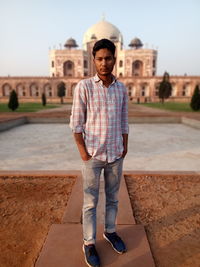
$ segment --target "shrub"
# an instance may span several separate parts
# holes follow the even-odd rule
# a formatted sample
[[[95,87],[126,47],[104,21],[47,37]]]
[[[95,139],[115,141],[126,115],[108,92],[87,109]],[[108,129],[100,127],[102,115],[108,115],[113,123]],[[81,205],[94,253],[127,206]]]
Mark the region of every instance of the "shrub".
[[[46,96],[44,92],[42,94],[42,105],[45,106],[46,106]]]
[[[193,110],[196,111],[200,110],[200,90],[198,85],[196,85],[193,95],[191,99],[191,101],[190,105]]]
[[[17,94],[15,90],[12,90],[10,94],[8,105],[9,109],[11,109],[13,111],[17,109],[19,105],[18,98]]]

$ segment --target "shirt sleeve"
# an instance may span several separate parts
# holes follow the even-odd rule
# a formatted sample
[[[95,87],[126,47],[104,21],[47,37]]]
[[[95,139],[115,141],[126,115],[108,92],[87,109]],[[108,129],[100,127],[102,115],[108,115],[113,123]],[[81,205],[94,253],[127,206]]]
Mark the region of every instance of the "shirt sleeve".
[[[121,124],[122,130],[122,134],[128,134],[129,132],[128,117],[128,97],[127,90],[124,86],[124,95],[122,109],[122,119]]]
[[[84,130],[86,119],[86,100],[85,87],[82,81],[80,81],[75,88],[74,93],[73,102],[70,119],[70,123],[69,125],[70,127],[74,133],[79,133],[84,132]]]

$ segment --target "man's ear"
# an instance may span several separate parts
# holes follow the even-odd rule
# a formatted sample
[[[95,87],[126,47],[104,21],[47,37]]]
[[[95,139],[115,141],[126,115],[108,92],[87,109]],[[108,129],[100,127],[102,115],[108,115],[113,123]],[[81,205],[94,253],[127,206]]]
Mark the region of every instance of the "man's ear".
[[[114,65],[116,62],[116,57],[114,57]]]

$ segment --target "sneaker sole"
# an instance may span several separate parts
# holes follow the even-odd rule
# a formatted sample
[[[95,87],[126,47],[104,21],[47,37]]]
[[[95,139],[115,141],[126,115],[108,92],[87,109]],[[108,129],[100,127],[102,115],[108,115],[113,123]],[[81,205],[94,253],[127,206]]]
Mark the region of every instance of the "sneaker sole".
[[[104,239],[108,241],[111,245],[114,251],[115,250],[118,254],[122,254],[126,252],[126,250],[122,252],[121,252],[116,249],[115,248],[112,243],[105,235],[104,233],[103,235]]]
[[[95,267],[91,265],[87,262],[87,259],[85,255],[84,244],[82,247],[84,255],[85,263],[90,267]]]

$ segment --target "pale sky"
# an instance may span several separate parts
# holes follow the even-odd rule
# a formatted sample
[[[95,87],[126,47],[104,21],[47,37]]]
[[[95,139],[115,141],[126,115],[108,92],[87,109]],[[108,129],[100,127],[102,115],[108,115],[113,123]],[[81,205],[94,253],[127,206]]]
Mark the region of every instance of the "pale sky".
[[[82,48],[82,41],[84,33],[87,29],[101,20],[103,14],[105,14],[105,19],[116,26],[123,35],[124,43],[124,48],[128,50],[128,45],[133,38],[138,37],[149,48],[158,49],[158,62],[157,75],[163,75],[164,71],[168,71],[172,75],[200,75],[200,0],[146,0],[102,0],[100,1],[84,0],[0,0],[0,76],[49,76],[49,62],[48,53],[50,48],[63,46],[66,40],[71,37],[76,40],[80,48]]]

